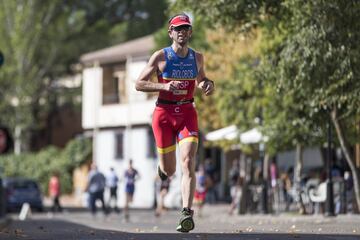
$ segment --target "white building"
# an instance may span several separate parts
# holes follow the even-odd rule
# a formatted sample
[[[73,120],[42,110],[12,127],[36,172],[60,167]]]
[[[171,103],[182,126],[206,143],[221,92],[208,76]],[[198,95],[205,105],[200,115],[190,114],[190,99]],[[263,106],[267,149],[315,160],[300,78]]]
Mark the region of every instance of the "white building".
[[[155,195],[154,181],[156,174],[157,161],[156,154],[156,148],[151,127],[152,112],[155,106],[156,95],[135,91],[135,81],[146,64],[154,48],[154,41],[152,36],[147,36],[118,45],[83,55],[80,60],[84,66],[83,74],[82,125],[86,133],[93,137],[93,160],[97,163],[99,170],[106,174],[109,172],[110,167],[114,167],[121,180],[118,192],[119,198],[118,206],[123,206],[125,201],[124,192],[124,172],[128,166],[129,159],[133,160],[134,167],[139,171],[140,177],[136,184],[133,207],[149,208],[154,205]]]

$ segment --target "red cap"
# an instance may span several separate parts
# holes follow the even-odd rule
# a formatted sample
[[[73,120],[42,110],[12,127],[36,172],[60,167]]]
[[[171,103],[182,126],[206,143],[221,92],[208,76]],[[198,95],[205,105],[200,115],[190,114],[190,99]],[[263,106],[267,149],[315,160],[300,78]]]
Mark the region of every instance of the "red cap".
[[[191,23],[189,17],[186,15],[177,15],[179,16],[175,16],[172,20],[171,18],[170,25],[169,27],[176,27],[182,25],[187,25],[191,26]]]

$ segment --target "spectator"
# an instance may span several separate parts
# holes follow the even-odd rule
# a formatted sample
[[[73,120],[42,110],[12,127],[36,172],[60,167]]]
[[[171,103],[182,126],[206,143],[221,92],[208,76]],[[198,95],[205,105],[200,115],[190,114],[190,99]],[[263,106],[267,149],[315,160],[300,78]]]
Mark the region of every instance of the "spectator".
[[[244,179],[242,177],[238,176],[238,177],[235,184],[231,189],[232,202],[231,203],[229,211],[229,215],[232,215],[234,210],[238,208],[239,207],[242,194],[243,188]]]
[[[275,160],[273,160],[270,165],[270,172],[271,186],[273,189],[277,186],[278,172],[278,170]]]
[[[346,193],[346,211],[355,212],[354,210],[356,209],[356,204],[354,194],[354,185],[352,175],[350,171],[345,171],[344,176],[345,185]]]
[[[110,168],[110,172],[107,176],[107,185],[110,191],[110,195],[108,203],[108,209],[112,209],[111,208],[112,203],[114,206],[113,208],[115,212],[119,212],[119,210],[117,206],[117,192],[119,179],[116,174],[113,167]]]
[[[235,186],[238,180],[240,173],[239,164],[238,159],[234,159],[232,163],[232,166],[230,170],[229,171],[229,181],[230,187],[233,186]]]
[[[95,215],[97,210],[96,207],[96,201],[99,200],[101,201],[102,207],[104,214],[107,214],[107,210],[104,201],[104,191],[106,183],[106,180],[104,175],[98,169],[95,163],[94,162],[91,166],[91,171],[89,172],[88,179],[88,183],[87,190],[89,194],[89,203],[90,209],[92,214]]]
[[[55,211],[61,212],[62,210],[62,208],[60,202],[61,186],[59,178],[59,174],[56,170],[51,177],[49,181],[48,189],[50,197],[52,200],[52,204],[51,211],[53,212],[57,212]]]
[[[285,202],[285,210],[288,211],[291,203],[292,202],[292,198],[290,193],[292,186],[291,178],[290,177],[288,172],[283,172],[285,173],[282,173],[280,178],[282,182],[282,190]]]
[[[240,176],[239,162],[238,159],[234,159],[232,163],[232,166],[229,171],[229,179],[230,193],[232,201],[233,202],[235,197],[236,191],[237,193],[237,183]]]
[[[204,164],[204,169],[206,176],[207,174],[208,181],[206,198],[206,202],[210,203],[211,204],[215,203],[217,201],[216,182],[217,178],[216,177],[216,169],[212,159],[206,158]]]
[[[135,183],[137,179],[138,181],[139,176],[138,171],[134,168],[133,167],[133,162],[134,161],[130,160],[128,169],[125,172],[125,188],[126,200],[124,210],[125,216],[125,220],[128,220],[129,218],[129,204],[133,201],[133,197],[135,190]]]

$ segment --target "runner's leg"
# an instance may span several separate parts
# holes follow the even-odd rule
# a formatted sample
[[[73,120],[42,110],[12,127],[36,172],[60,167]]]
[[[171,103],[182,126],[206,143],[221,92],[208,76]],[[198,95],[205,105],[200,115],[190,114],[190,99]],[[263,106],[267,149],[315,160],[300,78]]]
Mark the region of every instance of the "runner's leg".
[[[176,158],[175,149],[174,151],[163,154],[158,154],[159,156],[159,164],[161,171],[167,175],[169,177],[173,175],[175,173],[176,169]]]
[[[191,209],[193,201],[194,194],[196,181],[195,172],[195,157],[197,149],[197,143],[195,142],[185,142],[180,145],[180,155],[182,167],[182,191],[183,207],[185,208],[189,208]]]
[[[157,150],[159,158],[159,165],[161,172],[169,177],[175,173],[176,167],[176,156],[175,152],[176,148],[176,132],[174,131],[174,127],[171,122],[168,118],[170,114],[164,109],[160,108],[156,108],[153,114],[152,129],[153,129],[154,137],[156,141]],[[160,175],[161,179],[163,177]]]

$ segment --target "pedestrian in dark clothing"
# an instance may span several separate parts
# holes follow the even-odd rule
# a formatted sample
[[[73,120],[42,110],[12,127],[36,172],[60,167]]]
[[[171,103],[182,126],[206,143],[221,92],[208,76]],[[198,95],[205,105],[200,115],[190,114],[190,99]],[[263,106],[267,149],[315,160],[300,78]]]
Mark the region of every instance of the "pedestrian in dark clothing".
[[[133,167],[133,162],[134,161],[130,160],[128,169],[125,171],[125,175],[124,175],[126,183],[125,184],[125,188],[126,200],[124,209],[125,219],[128,220],[129,218],[129,204],[133,201],[133,197],[135,190],[135,183],[137,179],[138,181],[139,176],[138,171],[134,168]]]
[[[88,185],[87,190],[89,194],[89,203],[90,209],[92,214],[95,215],[97,210],[96,207],[96,201],[99,200],[101,201],[102,207],[104,214],[107,214],[107,210],[104,201],[104,192],[106,184],[106,180],[104,174],[103,174],[98,170],[96,165],[92,163],[91,170],[88,176]]]

